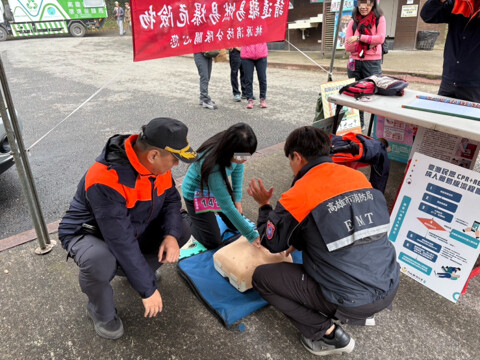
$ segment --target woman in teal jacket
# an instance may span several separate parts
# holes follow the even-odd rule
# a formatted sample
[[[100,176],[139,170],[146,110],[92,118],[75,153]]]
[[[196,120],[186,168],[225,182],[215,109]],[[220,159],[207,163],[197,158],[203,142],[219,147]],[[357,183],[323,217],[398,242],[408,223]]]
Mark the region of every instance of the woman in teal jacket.
[[[214,213],[218,213],[229,228],[236,229],[252,243],[259,235],[251,223],[243,217],[241,204],[244,164],[249,156],[256,151],[257,141],[255,134],[250,126],[244,123],[238,123],[206,140],[198,149],[199,160],[191,165],[182,184],[182,191],[188,212],[192,221],[191,228],[193,236],[208,249],[217,248],[222,242],[220,231]],[[231,177],[231,181],[227,178]]]

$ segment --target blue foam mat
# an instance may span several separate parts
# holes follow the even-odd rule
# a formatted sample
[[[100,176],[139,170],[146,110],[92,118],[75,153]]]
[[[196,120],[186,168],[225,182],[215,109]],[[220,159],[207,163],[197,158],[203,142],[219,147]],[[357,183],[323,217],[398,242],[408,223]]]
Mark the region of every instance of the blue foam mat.
[[[243,324],[236,324],[240,320],[268,304],[255,290],[251,289],[244,292],[240,292],[229,283],[228,279],[224,278],[216,271],[213,261],[213,255],[218,250],[210,250],[182,260],[178,263],[179,271],[189,284],[194,292],[224,325],[229,329],[242,331],[245,329]],[[294,263],[302,263],[301,253],[297,251],[292,254]]]

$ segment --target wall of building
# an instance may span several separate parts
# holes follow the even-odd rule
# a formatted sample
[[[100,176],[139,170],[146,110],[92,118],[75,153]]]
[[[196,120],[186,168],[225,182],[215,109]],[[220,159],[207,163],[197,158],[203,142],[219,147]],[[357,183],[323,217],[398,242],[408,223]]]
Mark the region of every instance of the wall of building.
[[[394,50],[414,50],[416,47],[417,31],[428,30],[435,30],[440,32],[439,41],[444,43],[446,24],[428,24],[424,23],[420,16],[421,9],[428,0],[414,0],[412,5],[408,3],[411,1],[405,0],[399,0],[397,19],[397,23],[395,35]],[[402,6],[410,6],[413,5],[418,5],[418,12],[416,17],[402,17]]]
[[[294,45],[303,50],[320,50],[321,43],[318,42],[322,37],[323,24],[319,24],[317,28],[310,28],[305,31],[305,40],[302,39],[302,31],[297,29],[288,30],[287,39]],[[295,21],[317,16],[319,14],[323,14],[323,2],[310,3],[310,0],[290,0],[293,4],[294,8],[289,10],[288,21],[290,23]]]

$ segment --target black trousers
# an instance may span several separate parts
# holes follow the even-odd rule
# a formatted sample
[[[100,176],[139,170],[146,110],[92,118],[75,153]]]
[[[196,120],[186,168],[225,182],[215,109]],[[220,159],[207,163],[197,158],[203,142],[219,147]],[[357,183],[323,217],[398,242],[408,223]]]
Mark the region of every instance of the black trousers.
[[[347,69],[347,73],[349,78],[355,78],[356,81],[361,80],[367,77],[377,74],[381,74],[382,70],[381,66],[382,64],[382,60],[355,60],[355,70],[351,70]],[[359,115],[362,128],[364,125],[364,112],[360,110]]]
[[[241,95],[239,94],[245,95],[245,78],[243,69],[241,63],[240,51],[236,49],[232,49],[229,53],[229,59],[231,71],[231,83],[232,87],[233,95]],[[240,90],[239,88],[238,75],[240,72]]]
[[[88,305],[96,320],[106,322],[112,320],[116,313],[113,289],[110,283],[115,276],[118,266],[117,260],[104,241],[92,235],[81,235],[71,240],[69,246],[68,252],[80,269],[79,274],[79,282],[82,292],[86,294],[89,302]],[[158,227],[155,233],[153,225],[139,240],[140,248],[147,262],[154,272],[162,265],[158,260],[158,254],[159,248],[163,240],[163,231]],[[187,222],[182,219],[183,231],[181,238],[176,240],[181,248],[188,240],[190,236],[190,230]],[[149,239],[146,238],[151,235]]]
[[[387,297],[371,304],[354,307],[344,307],[328,302],[323,296],[320,285],[310,276],[306,272],[301,264],[284,263],[260,265],[254,272],[252,281],[253,287],[263,298],[287,316],[294,326],[306,337],[313,340],[318,340],[322,338],[328,328],[332,327],[333,319],[339,319],[344,322],[354,324],[365,324],[365,319],[390,306],[397,291],[392,291]]]
[[[188,214],[189,214],[191,222],[190,226],[192,234],[196,240],[208,249],[213,249],[219,247],[222,243],[222,238],[216,217],[214,212],[208,212],[196,214],[193,201],[184,198]],[[226,215],[221,212],[217,213],[231,230],[236,230],[235,226],[231,222]]]
[[[438,93],[440,95],[450,97],[463,100],[475,102],[480,102],[480,87],[474,88],[462,87],[458,87],[452,84],[442,81]]]

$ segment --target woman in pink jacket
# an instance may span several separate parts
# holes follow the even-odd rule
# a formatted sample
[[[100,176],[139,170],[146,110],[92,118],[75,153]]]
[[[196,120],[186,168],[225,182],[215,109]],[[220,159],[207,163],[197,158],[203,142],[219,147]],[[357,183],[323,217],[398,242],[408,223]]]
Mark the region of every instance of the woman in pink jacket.
[[[385,41],[386,23],[383,12],[376,3],[376,0],[358,0],[357,5],[353,10],[352,19],[347,27],[345,47],[346,51],[350,52],[347,68],[349,78],[355,78],[357,81],[375,74],[381,74],[382,52],[382,45]],[[362,128],[364,127],[363,112],[360,112],[360,119]]]
[[[260,104],[261,108],[267,108],[266,100],[267,82],[266,72],[267,66],[268,48],[266,42],[254,45],[242,46],[240,55],[242,60],[242,66],[244,70],[245,82],[245,94],[248,100],[247,109],[253,109],[254,105],[253,86],[253,77],[254,69],[256,69],[260,90]]]

